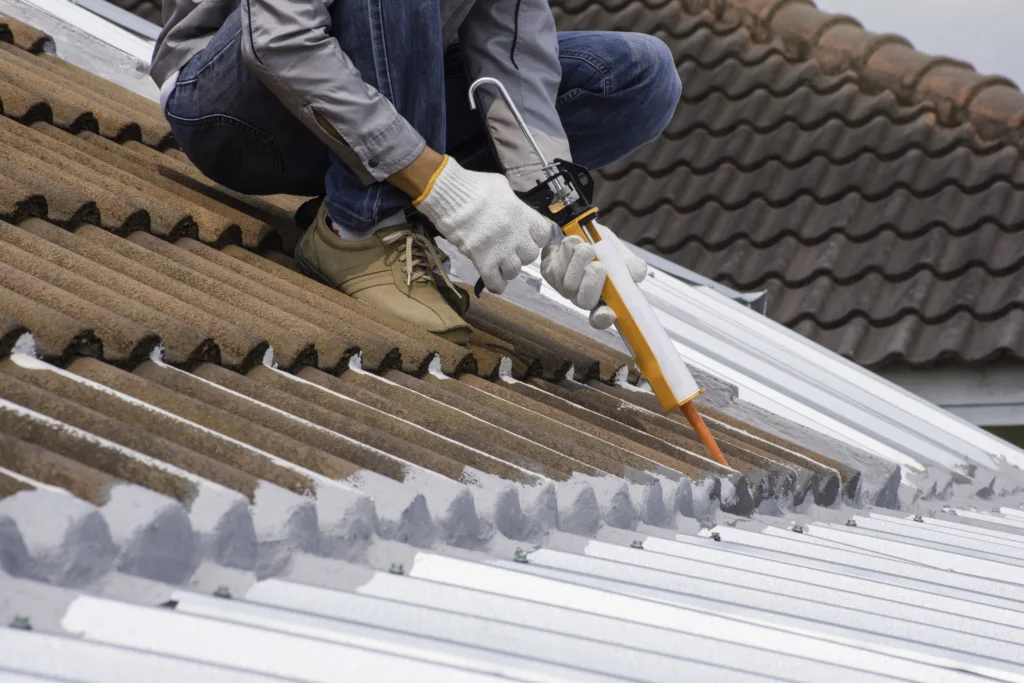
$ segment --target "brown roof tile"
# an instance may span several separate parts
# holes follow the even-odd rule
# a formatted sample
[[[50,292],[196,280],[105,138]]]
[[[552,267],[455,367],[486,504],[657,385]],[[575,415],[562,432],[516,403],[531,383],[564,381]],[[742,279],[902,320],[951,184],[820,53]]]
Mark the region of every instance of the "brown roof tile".
[[[415,423],[403,419],[392,411],[384,411],[349,398],[338,390],[338,384],[329,376],[311,369],[306,370],[306,381],[298,381],[265,366],[257,366],[248,373],[249,377],[281,393],[291,395],[308,405],[317,407],[349,422],[387,434],[406,443],[415,444],[448,460],[509,479],[522,480],[525,476],[505,463],[518,461],[513,457],[504,457],[509,452],[502,449],[485,453],[453,438],[447,438]],[[414,451],[410,460],[431,469],[429,457]],[[541,474],[559,479],[566,476],[549,470],[534,470]]]
[[[205,402],[154,381],[154,363],[148,362],[139,367],[144,375],[119,372],[107,365],[74,363],[69,367],[71,371],[144,401],[259,449],[266,451],[294,464],[332,479],[344,479],[360,471],[358,467],[334,456],[306,445],[237,414],[230,409],[238,403],[223,392],[218,392],[215,405]]]
[[[564,479],[575,472],[595,474],[595,469],[558,451],[520,437],[516,434],[504,430],[477,416],[435,401],[428,401],[414,392],[404,391],[396,385],[389,391],[387,385],[370,385],[379,391],[363,388],[352,381],[348,381],[305,367],[297,373],[299,377],[354,400],[350,403],[335,402],[335,408],[355,417],[372,412],[359,406],[369,406],[384,414],[416,425],[475,450],[509,462],[523,468],[554,479]],[[458,454],[445,453],[453,458],[465,462]],[[367,415],[368,424],[373,424],[371,415]],[[387,429],[385,425],[376,424],[380,429]],[[437,446],[439,452],[446,452]],[[417,438],[418,443],[425,442]]]
[[[29,491],[35,488],[33,484],[20,477],[16,477],[11,474],[0,471],[0,500],[6,498],[22,491]]]
[[[294,329],[310,332],[310,328],[291,316],[262,305],[260,301],[246,293],[224,285],[202,274],[125,239],[120,238],[93,226],[86,225],[75,232],[93,247],[109,254],[116,254],[136,265],[136,271],[131,275],[153,286],[171,292],[183,301],[224,319],[268,340],[274,349],[275,358],[286,367],[298,364],[325,362],[332,368],[348,362],[346,354],[349,349],[335,345],[326,349],[329,353],[320,359],[314,340],[299,335]],[[167,283],[168,278],[178,284]]]
[[[109,475],[31,443],[0,433],[0,466],[41,483],[62,488],[80,498],[100,507],[108,502],[111,488],[120,481]],[[3,482],[0,480],[0,497],[5,497]]]
[[[176,413],[141,404],[130,393],[122,397],[105,390],[118,380],[133,382],[133,376],[98,362],[92,363],[87,359],[80,359],[70,365],[68,369],[82,377],[89,376],[99,383],[99,388],[92,388],[81,382],[68,379],[54,373],[36,373],[24,375],[23,379],[70,400],[92,406],[99,412],[215,460],[236,471],[244,472],[255,478],[268,481],[299,494],[308,494],[316,490],[310,478],[294,468],[284,467],[281,463],[261,452],[194,422],[187,422]],[[150,390],[167,400],[172,398],[170,393],[150,386]],[[139,381],[134,385],[147,387]]]
[[[279,289],[277,280],[255,277],[237,272],[232,266],[244,264],[193,240],[181,240],[172,245],[145,233],[135,233],[129,239],[151,250],[256,298],[266,307],[275,307],[301,320],[308,325],[320,349],[339,343],[347,349],[358,348],[366,365],[374,370],[401,367],[409,372],[423,368],[430,352],[413,344],[410,351],[419,351],[404,367],[398,345],[392,337],[373,333],[350,316],[346,319],[326,310],[325,306],[311,306],[301,299]]]
[[[467,374],[457,382],[429,377],[424,381],[427,386],[422,388],[423,392],[436,390],[438,400],[448,401],[485,416],[487,420],[523,437],[563,453],[604,472],[631,479],[640,474],[640,480],[648,480],[642,474],[658,471],[656,462],[572,426],[570,417],[566,423],[560,421],[564,416],[545,408],[540,412],[531,411],[532,404],[512,392],[505,393],[493,383]]]
[[[197,496],[197,489],[195,483],[166,468],[127,455],[121,446],[98,441],[91,433],[91,429],[106,418],[84,407],[0,373],[0,380],[5,398],[35,412],[35,416],[0,405],[0,431],[58,453],[117,478],[148,488],[188,504]],[[65,418],[87,425],[82,432],[67,429]],[[54,418],[49,420],[41,416]]]
[[[333,411],[276,388],[270,384],[208,364],[196,369],[195,374],[269,405],[320,426],[351,438],[403,460],[446,476],[456,481],[464,481],[465,465],[441,454],[427,449],[415,441],[410,441]],[[509,480],[526,481],[532,478],[498,460],[485,462],[488,472]],[[400,471],[398,477],[374,466],[381,459],[374,454],[368,452],[345,456],[352,462],[385,475],[401,480],[405,477]],[[414,438],[420,435],[421,431],[413,434]],[[389,472],[393,466],[387,465]]]
[[[158,333],[170,357],[183,365],[192,365],[209,360],[219,360],[219,351],[211,338],[196,328],[186,325],[138,300],[121,294],[131,289],[134,283],[122,275],[102,269],[102,285],[82,275],[98,266],[86,259],[19,228],[0,222],[0,261],[135,322]]]
[[[24,50],[41,56],[52,55],[55,51],[55,44],[51,37],[38,29],[6,15],[0,15],[0,41],[12,43]]]
[[[0,312],[0,357],[10,354],[12,350],[17,343],[24,335],[28,333],[28,328],[14,318]]]
[[[488,332],[503,339],[518,340],[520,345],[516,353],[525,354],[527,359],[538,358],[542,363],[545,376],[556,377],[567,370],[567,361],[572,364],[578,376],[586,375],[608,380],[624,367],[633,369],[633,360],[626,354],[606,346],[568,328],[558,325],[538,314],[518,306],[504,299],[485,293],[479,298],[474,298],[470,308],[468,319],[481,325]]]
[[[117,365],[132,366],[147,358],[161,341],[155,332],[70,292],[65,291],[6,263],[0,263],[0,282],[4,288],[76,319],[88,319],[102,343],[104,359]],[[66,337],[73,338],[72,329],[78,333],[83,329],[80,324],[70,323]],[[5,308],[5,312],[20,317],[14,310]]]
[[[572,426],[589,431],[588,424],[594,428],[592,435],[609,440],[615,444],[681,472],[694,480],[700,480],[709,474],[727,474],[729,470],[700,455],[694,447],[685,449],[651,435],[635,420],[631,424],[571,401],[568,396],[558,385],[536,378],[527,382],[499,382],[498,386],[517,393],[527,399],[527,405],[539,410],[542,404],[553,410],[551,416],[564,423],[563,414],[571,415],[579,421]],[[672,460],[664,460],[666,455]]]
[[[30,171],[46,179],[49,184],[63,187],[94,202],[99,211],[101,225],[111,230],[124,233],[136,229],[149,229],[153,218],[145,207],[126,198],[132,194],[126,187],[115,179],[98,174],[94,171],[38,143],[33,132],[0,116],[0,157],[8,163]],[[165,212],[166,205],[141,199],[143,204],[149,203],[154,212],[169,230],[176,229],[186,233],[194,231],[194,224],[189,216]]]
[[[66,362],[75,355],[92,356],[101,356],[103,352],[102,343],[93,330],[74,318],[4,287],[0,287],[0,309],[7,319],[15,319],[31,331],[36,345],[36,352],[43,358],[60,363]]]
[[[222,206],[240,212],[259,222],[260,228],[256,230],[247,229],[243,223],[242,245],[252,248],[262,246],[279,232],[293,232],[297,230],[294,223],[294,212],[290,211],[272,198],[243,195],[216,184],[204,176],[192,165],[166,153],[159,152],[135,141],[127,141],[118,152],[130,155],[133,160],[148,166],[157,173],[195,192],[206,196]],[[98,146],[108,147],[113,143],[97,135],[85,132],[80,136]]]
[[[317,306],[321,299],[330,303],[320,304],[347,309],[354,314],[372,321],[383,328],[393,330],[404,336],[419,342],[426,348],[436,350],[440,355],[443,371],[450,374],[477,371],[476,362],[468,350],[434,335],[417,326],[384,314],[365,303],[351,298],[334,289],[329,288],[277,263],[235,246],[228,246],[222,251],[256,270],[261,271],[290,286],[282,290],[295,297],[299,297],[310,306]],[[417,351],[410,353],[411,360],[417,359]],[[244,269],[243,275],[249,273],[250,269]]]
[[[0,363],[0,386],[5,397],[23,406],[172,465],[176,467],[239,492],[252,500],[257,483],[256,479],[224,464],[111,417],[88,406],[108,398],[82,388],[74,398],[65,398],[61,393],[51,393],[46,386],[63,385],[64,393],[77,393],[69,391],[69,382],[52,372],[26,369],[9,360]],[[130,475],[109,471],[114,475],[175,497],[185,495],[182,491],[156,488],[145,479],[128,479]],[[141,473],[155,468],[139,466]],[[183,502],[190,503],[191,498],[185,498]]]
[[[129,297],[155,309],[184,324],[210,334],[220,350],[222,362],[234,366],[246,367],[262,361],[269,346],[265,340],[225,319],[228,308],[202,297],[200,293],[133,260],[119,255],[82,235],[65,231],[38,219],[31,219],[21,224],[21,228],[92,262],[91,267],[81,262],[82,269],[79,274],[101,284],[116,282]],[[209,305],[205,307],[195,305],[196,297]],[[115,272],[122,277],[111,277]]]
[[[425,372],[430,360],[436,352],[435,347],[427,346],[423,341],[438,342],[442,340],[431,335],[416,340],[382,325],[355,311],[355,306],[347,307],[338,304],[337,298],[328,300],[309,291],[321,286],[311,280],[306,288],[276,277],[271,273],[192,240],[182,239],[175,243],[176,247],[207,260],[216,265],[226,282],[246,283],[247,290],[257,286],[267,301],[282,301],[281,305],[310,322],[329,331],[335,331],[343,337],[350,336],[355,340],[367,365],[374,368],[394,367],[396,360],[387,357],[396,347],[400,352],[402,370],[413,373]]]
[[[96,130],[103,135],[117,141],[141,140],[141,129],[137,121],[139,117],[127,112],[116,103],[99,101],[92,92],[78,83],[67,81],[56,74],[44,62],[16,47],[0,43],[0,74],[24,87],[45,92],[49,88],[48,103],[61,103],[61,109],[54,109],[55,120],[60,125],[75,128],[80,117],[88,113],[96,118]],[[73,112],[66,116],[60,114],[65,108]],[[75,115],[74,121],[67,123],[67,117]],[[170,130],[165,128],[168,135]]]
[[[177,184],[162,178],[143,167],[133,164],[122,154],[117,154],[90,144],[81,138],[48,124],[36,123],[23,133],[42,145],[89,170],[92,175],[107,177],[118,182],[120,189],[143,199],[152,219],[151,231],[161,236],[180,235],[195,235],[215,242],[222,234],[239,231],[236,217],[213,211],[193,201],[194,197]],[[124,148],[110,143],[119,151]]]
[[[136,374],[178,393],[220,408],[311,448],[356,466],[402,482],[407,474],[406,465],[386,451],[377,449],[377,445],[387,441],[394,447],[395,443],[382,434],[377,439],[367,430],[367,437],[378,442],[372,445],[352,439],[338,438],[338,434],[348,435],[343,432],[332,433],[328,427],[296,418],[293,414],[253,398],[249,392],[238,392],[227,386],[233,372],[221,369],[221,374],[212,369],[196,375],[155,363],[148,363],[136,369]],[[245,384],[243,377],[241,381],[232,385]]]

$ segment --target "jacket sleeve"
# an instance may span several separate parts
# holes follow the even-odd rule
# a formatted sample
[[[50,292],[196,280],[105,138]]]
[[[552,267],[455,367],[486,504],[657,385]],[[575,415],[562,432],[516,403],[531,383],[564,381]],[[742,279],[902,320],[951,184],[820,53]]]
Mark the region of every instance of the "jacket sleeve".
[[[460,27],[459,37],[471,81],[484,76],[494,77],[503,83],[548,161],[558,158],[571,160],[568,141],[555,107],[561,77],[556,28],[547,0],[478,0]],[[493,86],[482,86],[477,92],[477,101],[482,108],[495,150],[515,190],[529,189],[540,176],[541,163]]]
[[[244,62],[295,116],[346,162],[366,184],[382,180],[405,167],[425,150],[425,140],[381,93],[366,83],[331,33],[331,17],[324,0],[242,0],[240,4],[242,24],[242,53]]]

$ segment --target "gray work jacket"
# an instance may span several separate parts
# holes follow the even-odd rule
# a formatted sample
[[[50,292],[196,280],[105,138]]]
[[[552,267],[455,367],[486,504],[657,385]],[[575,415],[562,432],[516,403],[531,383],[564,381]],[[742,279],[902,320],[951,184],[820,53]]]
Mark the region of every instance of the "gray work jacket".
[[[230,13],[241,4],[243,59],[259,78],[306,126],[353,168],[366,184],[382,180],[405,167],[423,151],[426,142],[384,96],[365,82],[329,31],[331,19],[328,8],[332,0],[163,0],[164,27],[155,45],[151,75],[159,86],[206,45]],[[444,46],[448,45],[458,36],[471,79],[489,75],[502,81],[548,159],[570,159],[567,139],[554,106],[561,77],[555,25],[547,0],[440,0]],[[477,91],[492,138],[508,178],[516,189],[528,189],[537,177],[540,164],[494,89],[486,86]]]

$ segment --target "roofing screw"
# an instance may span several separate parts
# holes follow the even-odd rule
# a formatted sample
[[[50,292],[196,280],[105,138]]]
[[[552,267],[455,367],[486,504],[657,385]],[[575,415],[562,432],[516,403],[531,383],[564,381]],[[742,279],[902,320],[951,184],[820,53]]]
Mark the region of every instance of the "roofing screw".
[[[631,544],[631,548],[640,550],[644,549],[643,542],[639,540],[634,540]]]
[[[521,563],[525,564],[529,562],[528,554],[520,548],[516,548],[513,558],[514,562]]]
[[[33,630],[28,616],[22,615],[15,615],[9,625],[11,628],[21,630]]]
[[[805,531],[804,525],[796,524],[792,527],[792,531],[799,534],[803,534]]]
[[[397,575],[404,575],[404,568],[403,564],[399,563],[392,563],[389,569],[389,573]]]
[[[921,523],[925,522],[924,521],[924,519],[922,515],[915,515],[913,519],[913,521]]]
[[[857,523],[855,519],[851,518],[846,521],[846,526],[851,527],[857,527]]]
[[[232,595],[230,589],[225,585],[221,585],[212,593],[216,597],[226,599],[231,599]]]
[[[719,532],[715,531],[712,531],[710,537],[713,541],[719,542],[721,541],[721,537]]]

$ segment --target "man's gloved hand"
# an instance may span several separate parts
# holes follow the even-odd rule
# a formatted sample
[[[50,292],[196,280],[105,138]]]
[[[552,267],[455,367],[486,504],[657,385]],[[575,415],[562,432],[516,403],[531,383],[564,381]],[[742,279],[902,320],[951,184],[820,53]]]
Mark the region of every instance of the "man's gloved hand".
[[[523,266],[536,260],[542,248],[552,240],[554,224],[519,199],[503,175],[470,171],[463,168],[453,159],[446,156],[428,189],[414,203],[418,210],[430,220],[441,235],[472,261],[488,290],[499,295],[511,280],[518,276]]]
[[[615,322],[616,315],[607,305],[598,305],[607,274],[605,266],[596,260],[593,247],[578,237],[572,236],[564,239],[558,244],[552,244],[544,249],[541,266],[541,272],[545,280],[561,294],[581,308],[590,311],[590,324],[597,329],[606,329]],[[633,281],[639,284],[647,275],[647,265],[626,248],[612,231],[595,222],[596,227],[602,239],[612,241],[622,254]]]

